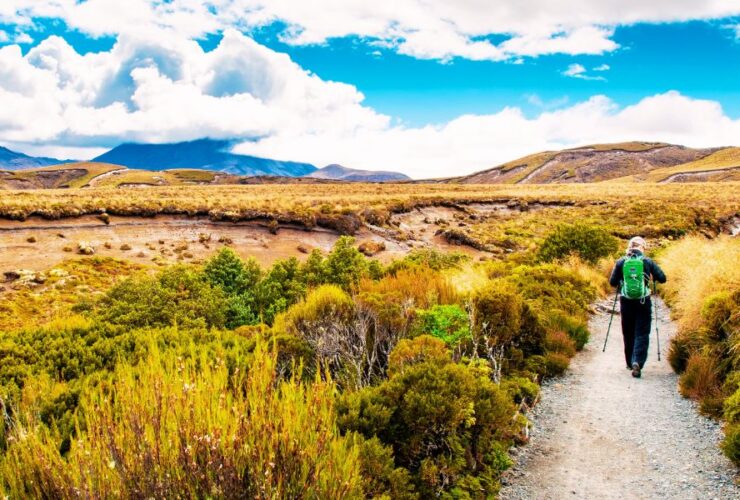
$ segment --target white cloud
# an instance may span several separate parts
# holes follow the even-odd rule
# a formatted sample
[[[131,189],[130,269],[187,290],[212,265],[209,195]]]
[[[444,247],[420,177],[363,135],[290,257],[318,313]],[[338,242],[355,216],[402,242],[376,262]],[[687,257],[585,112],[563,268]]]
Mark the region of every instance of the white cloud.
[[[350,133],[363,128],[380,129],[387,127],[390,119],[361,104],[364,96],[354,86],[324,80],[304,70],[283,54],[277,53],[232,30],[228,30],[217,48],[207,53],[195,42],[161,34],[137,38],[123,34],[110,51],[80,55],[63,38],[52,36],[23,55],[18,44],[0,48],[0,140],[13,143],[48,144],[52,146],[100,147],[126,140],[149,142],[170,142],[205,137],[221,138],[270,136],[277,133],[312,134],[340,131]]]
[[[287,55],[274,52],[235,31],[227,31],[219,47],[205,53],[196,42],[153,32],[144,36],[121,35],[110,51],[80,55],[61,38],[52,36],[24,54],[16,44],[0,48],[0,140],[18,150],[64,157],[99,154],[102,148],[124,141],[169,142],[204,137],[245,139],[235,151],[271,158],[312,162],[320,166],[335,162],[358,168],[399,170],[418,178],[455,175],[475,171],[536,151],[589,143],[634,140],[666,141],[694,146],[732,145],[740,135],[740,121],[727,118],[718,102],[692,99],[676,92],[655,95],[623,109],[603,95],[565,107],[567,100],[548,103],[533,95],[529,103],[540,106],[543,112],[530,119],[519,108],[508,107],[494,114],[461,116],[446,123],[416,128],[405,127],[363,104],[363,95],[351,85],[323,80],[297,66]],[[582,64],[566,70],[577,76],[588,72]]]
[[[31,36],[26,33],[18,33],[14,38],[14,42],[17,44],[31,44],[35,41],[34,40]]]
[[[582,64],[574,63],[569,65],[567,69],[561,73],[565,76],[584,80],[601,81],[605,81],[605,78],[601,76],[593,76],[588,74],[586,69]],[[598,69],[594,68],[595,71],[604,71],[604,69]]]
[[[9,41],[9,37],[6,31],[2,30],[0,30],[0,43],[4,43]]]
[[[232,27],[242,30],[248,30],[279,21],[288,26],[280,38],[291,44],[316,44],[338,37],[358,36],[374,41],[381,41],[401,53],[420,58],[447,60],[458,57],[480,60],[514,60],[518,57],[556,53],[573,54],[599,54],[619,48],[611,38],[615,27],[640,22],[656,23],[700,19],[716,19],[740,14],[740,4],[735,0],[549,0],[407,0],[400,2],[393,0],[311,0],[211,0],[207,2],[192,0],[173,0],[166,2],[151,0],[88,0],[82,3],[75,0],[4,0],[0,5],[0,21],[11,23],[30,23],[33,17],[61,17],[71,28],[95,35],[110,34],[136,34],[164,30],[190,38]],[[494,43],[485,37],[492,34],[509,36],[504,42]]]
[[[393,127],[380,130],[362,130],[351,134],[295,135],[277,134],[255,142],[244,143],[236,149],[247,154],[275,157],[290,151],[292,159],[302,159],[320,165],[336,162],[358,168],[400,170],[416,178],[440,177],[464,174],[487,168],[534,152],[597,143],[637,140],[661,141],[697,147],[734,145],[740,135],[740,120],[733,120],[726,116],[718,102],[692,99],[674,91],[646,98],[633,105],[621,108],[605,96],[595,96],[586,101],[528,119],[519,108],[506,108],[495,114],[461,116],[445,124],[420,128]]]
[[[576,77],[583,74],[587,71],[584,66],[580,64],[574,63],[575,64],[570,64],[568,68],[564,72],[563,70],[563,75],[572,77]]]
[[[609,65],[607,64],[602,64],[592,68],[592,71],[596,71],[600,72],[603,71],[607,71],[611,69]]]

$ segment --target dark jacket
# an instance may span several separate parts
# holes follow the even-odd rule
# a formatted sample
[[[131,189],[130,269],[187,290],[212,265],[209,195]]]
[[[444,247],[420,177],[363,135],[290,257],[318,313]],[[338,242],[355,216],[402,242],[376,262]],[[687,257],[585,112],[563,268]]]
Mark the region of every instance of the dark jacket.
[[[659,283],[666,283],[666,276],[662,269],[653,261],[649,258],[645,257],[643,261],[644,271],[646,275],[646,279],[651,278]],[[616,263],[609,280],[611,286],[618,287],[622,281],[623,275],[623,265],[626,257],[621,257]],[[634,249],[629,255],[642,255],[642,253]]]

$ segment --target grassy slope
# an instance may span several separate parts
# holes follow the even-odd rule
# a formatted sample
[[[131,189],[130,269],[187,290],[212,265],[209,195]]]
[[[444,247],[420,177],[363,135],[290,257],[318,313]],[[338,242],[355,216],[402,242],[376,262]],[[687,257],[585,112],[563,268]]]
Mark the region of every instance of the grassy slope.
[[[732,147],[723,149],[696,161],[683,164],[673,167],[656,170],[650,173],[646,180],[656,182],[663,180],[670,176],[678,173],[691,172],[698,172],[736,167],[740,167],[740,147]]]
[[[81,169],[86,171],[87,173],[68,182],[55,186],[58,188],[66,187],[73,188],[79,188],[87,185],[93,179],[101,175],[124,167],[116,165],[104,163],[90,162],[76,162],[32,169],[16,171],[12,172],[12,178],[19,179],[32,179],[40,172],[49,172]]]
[[[520,171],[503,180],[504,183],[515,184],[537,169],[563,152],[593,150],[601,152],[616,151],[642,152],[669,146],[665,143],[635,142],[590,145],[559,151],[546,151],[530,155],[505,163],[494,168],[459,178],[454,179],[453,182],[474,183],[483,183],[488,182],[489,178],[498,171],[503,173],[511,171],[520,167],[525,167]],[[574,164],[574,169],[581,165]]]

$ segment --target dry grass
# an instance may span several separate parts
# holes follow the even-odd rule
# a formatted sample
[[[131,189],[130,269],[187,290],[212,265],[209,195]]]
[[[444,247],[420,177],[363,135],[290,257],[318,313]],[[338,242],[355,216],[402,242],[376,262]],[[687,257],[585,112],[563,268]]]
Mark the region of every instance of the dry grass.
[[[616,143],[591,145],[573,149],[592,149],[596,151],[613,151],[618,150],[632,152],[638,152],[647,151],[658,148],[668,146],[668,143],[657,143],[647,142],[634,141],[630,142]]]
[[[17,180],[28,181],[32,185],[38,187],[71,188],[81,188],[88,185],[94,178],[112,171],[124,168],[117,165],[93,162],[77,162],[17,171],[11,172],[11,175],[3,180]],[[53,182],[52,186],[44,186],[42,181],[39,178],[39,173],[76,171],[75,170],[85,171],[82,175],[76,176],[64,176]]]
[[[688,237],[664,250],[659,257],[659,262],[669,278],[664,288],[665,296],[671,306],[681,331],[694,331],[701,328],[703,320],[701,312],[705,298],[718,291],[727,290],[731,291],[740,289],[740,239],[729,237],[721,237],[711,241],[698,236]]]
[[[524,200],[530,203],[543,202],[587,206],[596,203],[609,205],[613,208],[633,206],[637,200],[647,213],[688,207],[732,214],[740,208],[740,198],[736,194],[740,183],[663,185],[645,184],[625,186],[618,184],[558,185],[529,185],[525,186],[424,184],[359,184],[304,184],[159,187],[144,189],[107,189],[15,191],[9,189],[0,199],[0,218],[22,218],[34,215],[50,218],[59,218],[100,212],[148,215],[163,213],[238,214],[251,211],[260,211],[278,214],[287,212],[338,213],[360,213],[366,208],[385,211],[401,211],[423,205],[455,202]]]

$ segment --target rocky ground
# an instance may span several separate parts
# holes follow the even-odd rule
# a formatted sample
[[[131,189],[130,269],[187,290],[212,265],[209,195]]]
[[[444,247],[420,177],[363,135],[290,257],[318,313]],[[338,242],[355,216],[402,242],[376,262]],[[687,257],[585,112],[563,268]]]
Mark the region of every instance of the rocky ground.
[[[606,353],[601,352],[608,324],[610,303],[599,304],[590,325],[592,339],[581,354],[576,357],[568,374],[547,384],[543,389],[541,401],[530,416],[533,422],[531,443],[517,450],[515,467],[506,473],[500,497],[504,499],[651,499],[660,498],[683,499],[740,499],[737,469],[724,457],[718,447],[722,434],[719,424],[698,414],[694,404],[680,396],[677,390],[677,378],[665,359],[670,338],[676,331],[664,304],[659,302],[659,321],[662,361],[658,362],[655,346],[655,328],[652,332],[650,357],[641,379],[634,379],[624,363],[619,317],[615,316]]]

